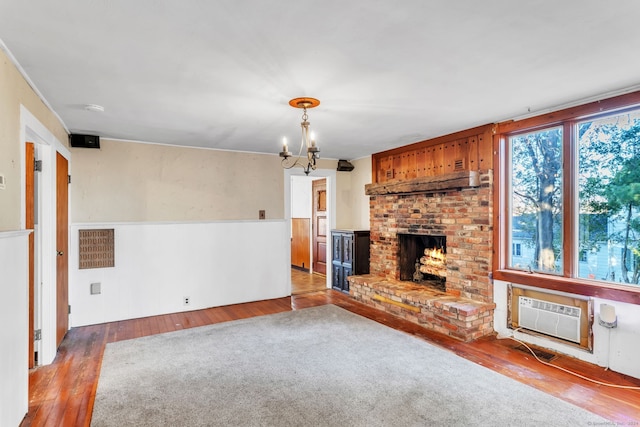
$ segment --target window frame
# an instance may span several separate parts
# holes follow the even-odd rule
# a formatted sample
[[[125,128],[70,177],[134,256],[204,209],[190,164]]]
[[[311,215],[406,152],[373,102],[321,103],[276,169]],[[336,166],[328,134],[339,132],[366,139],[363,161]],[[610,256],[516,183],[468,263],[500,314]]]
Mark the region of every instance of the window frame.
[[[494,156],[494,240],[497,243],[493,260],[493,279],[559,291],[631,303],[640,305],[640,285],[637,290],[627,285],[609,283],[577,277],[577,268],[579,261],[577,207],[578,200],[577,167],[577,149],[575,142],[576,124],[581,121],[623,112],[627,110],[640,108],[640,91],[591,102],[527,118],[502,122],[497,125],[493,140]],[[509,137],[548,128],[555,126],[563,126],[563,198],[564,202],[563,223],[563,267],[561,275],[516,270],[508,267],[511,246],[509,226],[510,208],[509,202],[510,192],[510,156]]]

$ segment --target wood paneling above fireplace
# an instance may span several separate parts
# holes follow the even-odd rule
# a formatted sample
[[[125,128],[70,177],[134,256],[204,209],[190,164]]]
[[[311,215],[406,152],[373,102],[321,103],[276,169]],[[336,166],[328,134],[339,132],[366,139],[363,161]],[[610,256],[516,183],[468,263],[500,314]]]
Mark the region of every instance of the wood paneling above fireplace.
[[[476,171],[493,169],[492,138],[496,129],[496,124],[486,125],[444,136],[382,152],[372,155],[372,183],[407,182],[418,178],[446,176],[467,171]]]

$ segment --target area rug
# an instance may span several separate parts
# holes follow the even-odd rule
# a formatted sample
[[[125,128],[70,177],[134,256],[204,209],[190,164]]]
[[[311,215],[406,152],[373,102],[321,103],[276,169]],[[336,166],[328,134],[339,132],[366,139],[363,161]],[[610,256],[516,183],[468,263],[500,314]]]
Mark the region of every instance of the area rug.
[[[489,426],[592,425],[607,423],[605,419],[464,359],[412,336],[331,305],[317,307],[223,323],[114,343],[106,345],[93,413],[92,426],[455,426]]]

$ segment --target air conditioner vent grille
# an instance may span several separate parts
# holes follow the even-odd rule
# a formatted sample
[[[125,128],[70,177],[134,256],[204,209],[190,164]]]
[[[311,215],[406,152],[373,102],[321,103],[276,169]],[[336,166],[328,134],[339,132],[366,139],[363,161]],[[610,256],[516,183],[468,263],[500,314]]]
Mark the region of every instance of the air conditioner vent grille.
[[[581,309],[578,307],[573,307],[555,303],[528,298],[531,302],[531,306],[532,308],[565,315],[575,317],[580,317],[580,313]]]
[[[519,327],[528,329],[555,337],[578,343],[580,343],[580,322],[582,314],[582,309],[578,307],[554,303],[523,296],[519,296]]]

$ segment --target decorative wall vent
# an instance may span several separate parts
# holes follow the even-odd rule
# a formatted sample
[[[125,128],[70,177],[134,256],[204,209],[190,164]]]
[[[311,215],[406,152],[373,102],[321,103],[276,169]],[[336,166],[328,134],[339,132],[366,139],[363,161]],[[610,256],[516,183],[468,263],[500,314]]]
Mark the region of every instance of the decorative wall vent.
[[[390,180],[394,178],[394,173],[393,169],[390,169],[386,170],[386,179],[389,180]]]
[[[460,171],[465,170],[465,164],[464,159],[458,159],[454,161],[454,171]]]
[[[79,230],[79,269],[86,269],[99,268],[114,267],[114,229],[89,229],[87,230]]]

